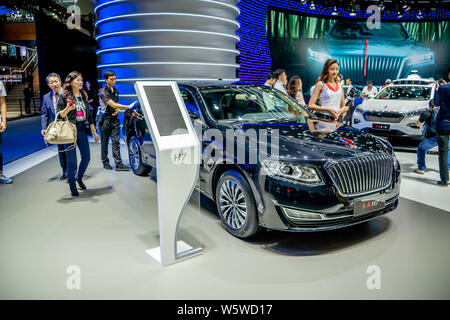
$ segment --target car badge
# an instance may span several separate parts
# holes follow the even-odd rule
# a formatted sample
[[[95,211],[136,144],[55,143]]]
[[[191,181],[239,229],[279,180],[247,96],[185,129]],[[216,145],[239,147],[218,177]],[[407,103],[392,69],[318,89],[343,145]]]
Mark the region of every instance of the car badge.
[[[386,109],[388,108],[388,105],[387,105],[383,108]]]
[[[340,138],[340,141],[344,143],[347,146],[351,148],[356,148],[356,144],[351,140],[344,138]]]

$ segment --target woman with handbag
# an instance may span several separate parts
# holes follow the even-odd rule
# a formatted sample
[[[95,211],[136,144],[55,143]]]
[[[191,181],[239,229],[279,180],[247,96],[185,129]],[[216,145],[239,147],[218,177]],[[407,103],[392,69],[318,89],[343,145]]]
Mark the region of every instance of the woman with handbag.
[[[87,189],[82,179],[90,161],[90,151],[88,139],[87,135],[92,135],[97,143],[100,137],[97,135],[92,114],[88,102],[88,97],[86,93],[83,89],[83,81],[82,76],[79,72],[73,71],[66,78],[63,86],[64,104],[62,111],[58,114],[58,118],[66,119],[76,125],[77,133],[77,137],[76,144],[80,151],[81,157],[81,161],[78,167],[78,171],[76,174],[77,164],[77,160],[76,149],[74,144],[65,145],[67,160],[67,169],[68,181],[72,196],[79,196],[76,185],[76,181],[82,191]]]

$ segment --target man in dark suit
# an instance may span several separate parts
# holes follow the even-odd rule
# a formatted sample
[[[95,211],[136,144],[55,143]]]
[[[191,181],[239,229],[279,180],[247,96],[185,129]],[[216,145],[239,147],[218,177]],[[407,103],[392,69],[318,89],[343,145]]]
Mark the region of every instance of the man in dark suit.
[[[41,119],[42,135],[45,136],[48,125],[55,120],[56,114],[60,111],[63,104],[63,91],[61,85],[61,80],[58,74],[52,73],[47,76],[46,80],[49,87],[52,91],[44,95],[42,108],[41,115]],[[67,179],[67,161],[65,152],[60,152],[64,150],[64,145],[58,145],[59,157],[60,164],[63,171],[62,175],[60,176],[60,180],[64,180]]]
[[[448,161],[447,163],[448,156],[450,129],[450,85],[444,79],[440,82],[437,80],[436,85],[434,101],[435,105],[440,106],[436,121],[436,127],[439,152],[439,168],[441,180],[437,182],[439,186],[448,187],[449,174]],[[447,73],[450,79],[450,67]]]

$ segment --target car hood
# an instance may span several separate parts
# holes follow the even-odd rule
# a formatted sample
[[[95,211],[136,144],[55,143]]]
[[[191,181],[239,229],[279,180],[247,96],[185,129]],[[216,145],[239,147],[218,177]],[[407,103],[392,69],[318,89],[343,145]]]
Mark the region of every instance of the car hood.
[[[368,99],[361,104],[358,108],[367,111],[388,112],[392,112],[407,113],[419,110],[420,109],[424,109],[428,108],[429,101],[422,101],[400,100],[394,100],[372,99]]]
[[[266,123],[234,125],[233,129],[241,129],[245,132],[250,129],[254,129],[259,137],[260,129],[268,129],[272,138],[277,129],[279,133],[279,156],[281,160],[298,161],[319,161],[338,160],[346,158],[360,156],[363,154],[392,154],[392,147],[386,142],[372,135],[341,124],[336,122],[327,122],[320,120],[307,119],[307,123],[279,123],[273,122]],[[267,150],[262,143],[260,138],[259,148],[259,152]]]
[[[367,52],[368,56],[408,57],[406,56],[425,54],[430,52],[429,48],[426,47],[419,44],[413,40],[393,41],[385,40],[384,41],[368,39]],[[310,49],[328,53],[331,57],[336,57],[344,55],[352,55],[365,56],[365,49],[366,39],[347,39],[343,40],[330,38],[315,46]]]

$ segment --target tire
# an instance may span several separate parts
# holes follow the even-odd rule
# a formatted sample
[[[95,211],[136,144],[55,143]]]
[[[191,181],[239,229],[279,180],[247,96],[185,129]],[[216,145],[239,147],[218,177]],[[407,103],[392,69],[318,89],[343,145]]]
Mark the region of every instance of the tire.
[[[141,176],[145,176],[146,175],[151,171],[152,167],[145,165],[142,161],[142,156],[141,151],[140,144],[136,137],[134,136],[129,139],[128,146],[128,152],[129,156],[130,166],[134,174]]]
[[[241,174],[234,170],[226,170],[217,182],[216,195],[216,204],[220,217],[228,232],[239,238],[248,238],[254,235],[259,230],[259,224],[255,201],[252,191],[249,184]]]

